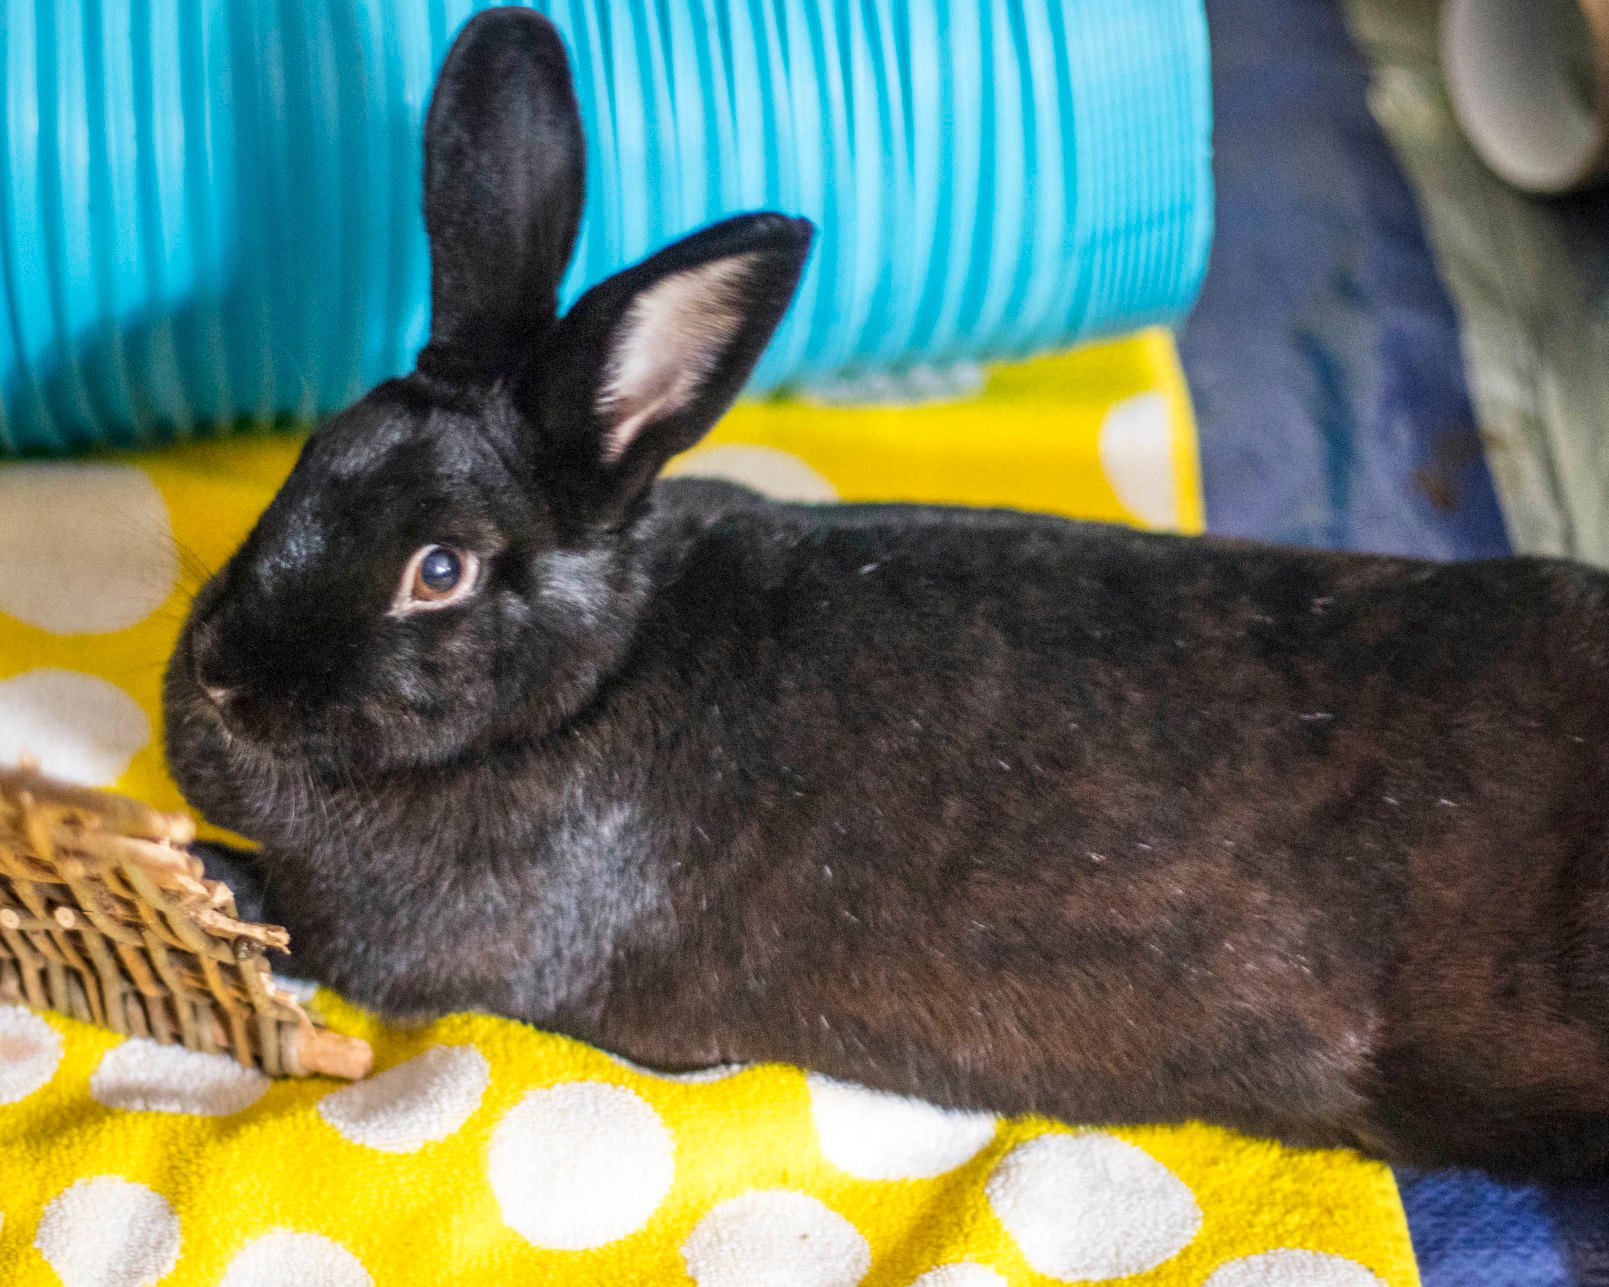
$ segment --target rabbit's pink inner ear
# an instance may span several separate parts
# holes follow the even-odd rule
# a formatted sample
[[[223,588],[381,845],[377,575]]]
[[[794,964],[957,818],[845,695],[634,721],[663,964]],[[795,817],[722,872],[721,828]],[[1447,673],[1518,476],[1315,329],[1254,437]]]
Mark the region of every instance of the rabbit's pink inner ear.
[[[758,255],[750,253],[722,258],[673,274],[641,291],[629,306],[611,336],[604,374],[595,409],[602,429],[602,451],[605,462],[617,461],[648,426],[684,410],[696,399],[745,323],[744,288],[755,270]]]

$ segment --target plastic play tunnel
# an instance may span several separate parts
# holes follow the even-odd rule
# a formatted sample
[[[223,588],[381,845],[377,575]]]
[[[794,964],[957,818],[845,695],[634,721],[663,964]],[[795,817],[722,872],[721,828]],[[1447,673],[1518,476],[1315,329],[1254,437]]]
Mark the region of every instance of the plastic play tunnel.
[[[568,293],[706,221],[747,208],[772,207],[814,217],[822,233],[799,298],[755,378],[758,391],[950,362],[1019,356],[1179,317],[1196,296],[1211,235],[1209,73],[1202,0],[553,0],[543,5],[568,39],[589,136],[589,208]],[[240,423],[313,418],[409,366],[426,328],[427,264],[420,203],[421,125],[435,69],[455,31],[479,3],[441,0],[7,0],[0,45],[0,453],[37,453],[183,437]]]

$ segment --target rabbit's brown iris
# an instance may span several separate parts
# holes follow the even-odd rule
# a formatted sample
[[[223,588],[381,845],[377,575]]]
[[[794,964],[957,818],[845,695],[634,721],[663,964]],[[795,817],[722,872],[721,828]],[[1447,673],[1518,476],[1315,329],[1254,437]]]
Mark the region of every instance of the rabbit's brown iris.
[[[420,548],[409,561],[393,606],[394,612],[404,612],[416,609],[442,607],[462,599],[473,589],[478,565],[476,555],[450,546],[434,544]]]

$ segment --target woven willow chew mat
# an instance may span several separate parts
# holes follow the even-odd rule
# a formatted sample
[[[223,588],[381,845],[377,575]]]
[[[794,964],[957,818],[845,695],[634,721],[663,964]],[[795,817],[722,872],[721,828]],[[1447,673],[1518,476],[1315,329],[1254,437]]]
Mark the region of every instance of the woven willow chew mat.
[[[233,1057],[272,1076],[320,1074],[351,1079],[367,1074],[372,1057],[367,1043],[320,1029],[292,996],[274,985],[264,956],[268,950],[288,950],[286,930],[239,920],[229,888],[204,876],[202,863],[186,848],[194,837],[194,824],[184,815],[160,813],[121,795],[62,784],[26,767],[0,770],[0,1000],[53,1010],[124,1033]]]

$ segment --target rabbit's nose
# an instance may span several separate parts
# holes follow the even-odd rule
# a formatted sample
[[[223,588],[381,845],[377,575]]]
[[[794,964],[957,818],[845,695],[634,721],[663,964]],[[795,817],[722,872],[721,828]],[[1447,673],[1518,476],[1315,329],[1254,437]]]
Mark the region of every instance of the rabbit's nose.
[[[215,622],[207,621],[198,624],[192,635],[189,652],[189,674],[195,685],[211,704],[224,713],[240,694],[241,688],[221,674],[218,655],[218,634]]]
[[[207,698],[221,711],[226,709],[238,695],[239,689],[230,686],[204,682],[199,685]]]

